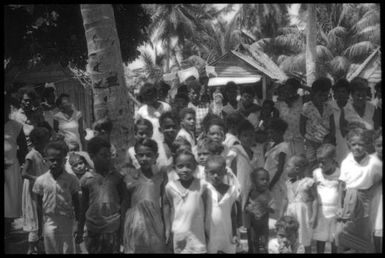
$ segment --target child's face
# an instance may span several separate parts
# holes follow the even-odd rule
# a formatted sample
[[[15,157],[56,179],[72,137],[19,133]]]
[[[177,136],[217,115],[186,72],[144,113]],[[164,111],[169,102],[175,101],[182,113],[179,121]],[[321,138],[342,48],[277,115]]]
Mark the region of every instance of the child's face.
[[[342,88],[338,88],[334,90],[333,95],[335,99],[337,102],[341,102],[343,103],[347,102],[347,101],[349,97],[349,93],[346,89],[341,87]]]
[[[222,143],[225,139],[225,135],[224,131],[222,127],[217,125],[211,125],[207,133],[207,137],[213,141],[220,143]]]
[[[271,115],[270,114],[273,110],[273,106],[269,103],[265,103],[267,104],[263,104],[261,111],[261,114],[265,116]]]
[[[281,249],[282,248],[288,248],[293,245],[296,241],[297,238],[295,233],[294,232],[290,233],[286,232],[283,232],[283,230],[279,230],[281,231],[277,232],[277,237],[278,243]]]
[[[267,130],[268,138],[272,140],[274,142],[279,142],[283,136],[281,132],[278,131],[271,128],[268,128]]]
[[[180,110],[188,106],[188,102],[184,99],[182,98],[175,98],[174,101],[174,106],[176,110]]]
[[[269,174],[264,171],[259,171],[254,179],[256,181],[252,182],[255,184],[257,190],[261,192],[263,192],[267,190],[269,185]]]
[[[366,152],[365,143],[361,137],[359,136],[353,136],[349,141],[349,146],[354,158],[359,159],[365,156]]]
[[[65,157],[61,151],[56,149],[51,148],[46,150],[46,160],[48,161],[49,165],[49,167],[52,173],[56,173],[61,171],[63,169],[65,161]]]
[[[75,159],[77,160],[75,161],[71,164],[71,167],[74,173],[78,175],[83,175],[85,173],[86,169],[86,165],[83,159],[79,157],[79,158]]]
[[[137,128],[137,132],[136,130],[135,137],[136,141],[138,141],[145,138],[149,139],[151,138],[153,133],[148,126],[144,125],[138,125]]]
[[[197,103],[199,99],[199,91],[191,89],[192,90],[190,90],[188,95],[190,99],[193,104]]]
[[[243,93],[241,96],[241,97],[243,101],[243,105],[247,107],[248,106],[252,105],[253,103],[253,96],[251,94],[247,93]]]
[[[208,158],[210,155],[210,153],[206,147],[201,147],[199,148],[198,149],[198,161],[200,165],[205,166]]]
[[[377,155],[382,161],[382,136],[381,136],[377,138],[374,143],[375,150],[377,154]]]
[[[184,117],[181,123],[184,128],[189,131],[195,131],[195,118],[194,114],[188,113],[184,116]]]
[[[150,169],[156,162],[156,160],[158,156],[158,154],[153,152],[154,151],[150,148],[146,146],[138,146],[140,147],[136,150],[136,154],[135,155],[142,169]]]
[[[312,94],[312,101],[314,104],[315,105],[321,105],[327,101],[328,100],[329,92],[327,91],[317,91]]]
[[[218,186],[222,184],[223,184],[223,179],[226,173],[226,168],[225,164],[220,164],[217,162],[208,162],[205,168],[205,172],[207,176],[208,181],[214,186]]]
[[[322,157],[317,157],[317,160],[319,164],[319,166],[322,170],[323,173],[330,174],[334,172],[335,166],[334,160],[330,158]]]
[[[294,178],[300,174],[301,170],[303,170],[299,165],[297,160],[295,159],[290,159],[288,162],[286,169],[287,169],[287,173],[288,177],[293,178]]]
[[[242,131],[239,136],[240,141],[243,146],[250,147],[254,144],[255,140],[255,134],[253,130],[245,130],[247,131]]]
[[[165,140],[169,142],[173,142],[175,139],[177,132],[177,125],[175,121],[170,118],[166,118],[163,122],[161,130],[162,130]]]
[[[111,163],[111,152],[109,148],[103,147],[94,155],[92,156],[91,157],[94,163],[94,166],[97,171],[106,171],[106,172],[110,170],[112,164]]]
[[[353,102],[355,106],[361,107],[365,106],[366,101],[367,97],[367,92],[363,90],[360,90],[352,92],[352,96]]]
[[[175,164],[175,169],[181,181],[188,181],[193,178],[193,174],[196,168],[196,164],[195,160],[193,156],[189,155],[182,154],[177,157]]]

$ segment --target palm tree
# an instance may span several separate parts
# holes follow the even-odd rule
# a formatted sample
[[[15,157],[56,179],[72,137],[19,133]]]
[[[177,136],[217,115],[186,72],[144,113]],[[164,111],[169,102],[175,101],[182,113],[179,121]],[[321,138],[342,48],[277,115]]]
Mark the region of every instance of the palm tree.
[[[317,16],[317,43],[316,50],[318,61],[319,74],[324,74],[328,73],[335,79],[346,77],[346,75],[351,65],[358,64],[364,61],[380,44],[380,18],[378,5],[374,4],[331,4],[323,5],[319,4],[316,8]],[[275,60],[285,72],[289,73],[293,72],[306,73],[306,60],[305,35],[304,31],[295,26],[280,29],[279,33],[280,35],[268,41],[259,42],[260,47]]]
[[[307,4],[308,12],[307,11],[307,15],[306,42],[306,71],[307,85],[312,85],[312,83],[316,80],[318,76],[317,72],[317,68],[316,39],[317,34],[316,29],[316,22],[315,5],[313,4]]]
[[[203,16],[202,5],[186,4],[160,4],[152,7],[152,23],[150,26],[150,32],[154,37],[155,42],[159,40],[162,42],[167,50],[167,72],[170,72],[170,66],[171,52],[173,47],[172,44],[172,39],[176,38],[176,44],[183,48],[184,43],[187,38],[191,38],[201,25],[198,18]]]
[[[134,108],[133,103],[128,101],[127,92],[127,88],[125,84],[124,73],[119,40],[117,33],[113,9],[111,5],[103,4],[86,4],[81,6],[81,10],[87,43],[88,53],[88,57],[87,72],[89,73],[92,83],[92,87],[94,95],[94,110],[95,120],[107,117],[111,119],[114,125],[110,140],[116,145],[118,157],[117,164],[119,166],[125,156],[125,152],[128,146],[129,142],[133,140],[133,115]]]

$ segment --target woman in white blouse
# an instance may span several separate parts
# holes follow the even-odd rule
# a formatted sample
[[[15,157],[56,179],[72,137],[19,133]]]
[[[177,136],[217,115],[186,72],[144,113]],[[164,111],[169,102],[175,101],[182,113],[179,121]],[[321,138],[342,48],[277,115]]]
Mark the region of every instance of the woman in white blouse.
[[[64,140],[70,149],[74,148],[73,143],[77,143],[79,145],[79,149],[83,151],[83,146],[85,146],[84,142],[84,138],[83,121],[81,118],[82,116],[81,112],[76,110],[73,105],[70,101],[68,94],[61,94],[58,98],[56,103],[59,110],[54,116],[54,131],[64,136]]]

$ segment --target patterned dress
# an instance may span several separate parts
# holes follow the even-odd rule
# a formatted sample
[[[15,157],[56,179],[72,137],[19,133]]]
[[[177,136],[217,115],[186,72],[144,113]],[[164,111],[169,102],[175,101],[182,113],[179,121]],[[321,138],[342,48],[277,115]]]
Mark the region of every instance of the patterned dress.
[[[299,237],[299,243],[306,247],[306,246],[310,246],[312,237],[312,229],[309,225],[309,222],[312,215],[312,203],[315,197],[311,193],[311,189],[314,184],[314,179],[306,177],[302,179],[294,182],[287,181],[287,188],[288,192],[287,196],[288,200],[288,205],[286,215],[295,217],[299,223],[299,231],[298,229]]]

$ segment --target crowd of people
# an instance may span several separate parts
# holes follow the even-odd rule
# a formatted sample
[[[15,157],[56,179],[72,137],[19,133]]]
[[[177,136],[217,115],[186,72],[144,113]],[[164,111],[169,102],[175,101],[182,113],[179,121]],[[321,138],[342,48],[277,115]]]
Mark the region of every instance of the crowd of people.
[[[194,81],[180,86],[176,94],[170,97],[168,84],[145,83],[140,90],[140,100],[143,104],[135,113],[135,144],[127,148],[123,165],[116,166],[117,151],[110,136],[114,125],[108,117],[94,122],[91,137],[86,137],[81,112],[77,111],[66,93],[56,97],[54,88],[46,88],[40,97],[32,88],[24,87],[19,90],[17,102],[5,97],[4,146],[5,181],[4,196],[5,220],[5,240],[9,237],[12,220],[23,217],[23,230],[28,232],[29,254],[63,254],[80,252],[79,245],[85,243],[86,253],[311,253],[312,243],[316,243],[316,253],[324,253],[326,242],[330,243],[332,253],[355,252],[382,252],[382,111],[381,82],[375,86],[375,97],[371,99],[368,81],[358,77],[350,81],[341,78],[333,84],[328,78],[319,78],[308,89],[309,95],[298,94],[299,89],[305,89],[297,79],[291,78],[277,88],[276,97],[262,101],[256,98],[255,87],[236,85],[233,81],[208,93],[207,82]],[[275,221],[275,238],[269,231],[269,221]]]

